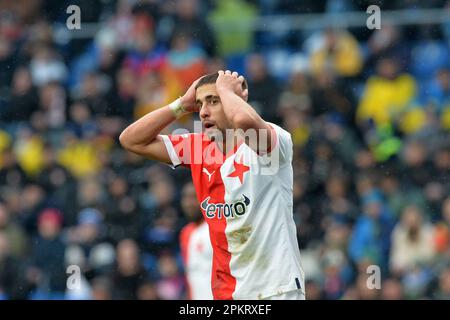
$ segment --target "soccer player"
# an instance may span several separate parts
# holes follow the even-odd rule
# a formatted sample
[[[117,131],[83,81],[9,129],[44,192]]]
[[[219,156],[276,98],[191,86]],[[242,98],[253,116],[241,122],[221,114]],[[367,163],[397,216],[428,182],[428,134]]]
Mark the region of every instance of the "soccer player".
[[[181,230],[180,237],[180,245],[188,287],[188,298],[192,300],[213,300],[211,288],[211,275],[213,251],[211,245],[208,226],[203,218],[197,198],[195,188],[192,183],[188,183],[183,188],[182,193],[181,206],[185,216],[190,222]]]
[[[248,90],[245,79],[234,72],[221,70],[217,73],[204,76],[194,82],[184,95],[170,104],[146,115],[126,128],[120,136],[120,142],[129,151],[176,166],[181,165],[189,168],[204,218],[208,224],[213,253],[211,284],[214,299],[305,299],[304,279],[292,210],[293,171],[292,166],[293,148],[290,134],[278,126],[264,121],[248,103]],[[202,125],[202,133],[174,135],[160,135],[161,130],[183,115],[198,111]]]

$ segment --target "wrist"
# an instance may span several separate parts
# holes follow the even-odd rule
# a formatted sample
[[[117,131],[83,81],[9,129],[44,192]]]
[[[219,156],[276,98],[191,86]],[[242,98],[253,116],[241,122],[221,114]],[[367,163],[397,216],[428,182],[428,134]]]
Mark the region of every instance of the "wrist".
[[[169,108],[177,119],[188,113],[183,106],[182,99],[183,98],[179,98],[177,99],[168,105]]]
[[[219,95],[227,94],[230,93],[234,93],[233,89],[231,88],[226,87],[216,86],[216,90]]]

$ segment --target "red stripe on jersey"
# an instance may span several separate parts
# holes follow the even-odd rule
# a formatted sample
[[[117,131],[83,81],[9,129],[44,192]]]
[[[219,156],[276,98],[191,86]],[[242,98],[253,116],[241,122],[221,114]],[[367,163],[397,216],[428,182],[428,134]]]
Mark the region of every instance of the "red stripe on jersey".
[[[205,218],[209,225],[210,238],[214,253],[213,257],[212,274],[212,292],[215,300],[231,300],[236,286],[236,279],[231,274],[230,266],[231,254],[228,250],[228,243],[225,232],[226,226],[226,220],[223,216],[220,220],[216,217],[212,219]],[[209,190],[210,201],[214,203],[224,203],[225,188],[219,172],[219,174],[215,175],[214,187]]]
[[[215,142],[210,140],[203,134],[190,134],[192,135],[170,136],[169,137],[173,145],[176,141],[175,150],[179,156],[182,148],[190,152],[184,152],[182,159],[182,163],[190,167],[193,181],[199,202],[200,203],[209,196],[211,203],[224,203],[225,191],[225,187],[220,174],[220,167],[226,159],[235,153],[241,144],[238,144],[225,155],[217,146]],[[205,219],[209,226],[210,239],[213,250],[213,257],[211,281],[212,291],[214,299],[227,300],[233,299],[233,295],[236,285],[236,280],[231,274],[230,268],[231,254],[228,250],[228,243],[225,232],[227,224],[225,217],[210,219],[206,217],[204,210],[202,210]],[[202,170],[207,167],[209,172],[216,172],[209,178]]]
[[[205,211],[202,209],[205,219],[209,226],[210,239],[213,250],[213,257],[211,281],[213,297],[216,300],[231,300],[236,286],[236,280],[231,274],[230,266],[231,254],[228,250],[228,242],[225,232],[227,224],[225,217],[218,218],[216,217],[211,219],[206,217]],[[211,158],[204,158],[201,165],[191,165],[191,170],[193,181],[197,191],[197,195],[200,203],[209,196],[210,198],[209,203],[224,203],[225,191],[225,187],[220,174],[220,169],[225,159],[234,154],[239,146],[238,145],[226,155],[218,148],[215,142],[207,140],[203,142],[203,150],[207,150],[208,148],[212,148],[211,152],[206,152],[206,157],[210,156]],[[203,172],[203,168],[207,168],[209,172],[215,172],[210,181],[208,176]],[[210,160],[218,160],[222,160],[217,163]]]

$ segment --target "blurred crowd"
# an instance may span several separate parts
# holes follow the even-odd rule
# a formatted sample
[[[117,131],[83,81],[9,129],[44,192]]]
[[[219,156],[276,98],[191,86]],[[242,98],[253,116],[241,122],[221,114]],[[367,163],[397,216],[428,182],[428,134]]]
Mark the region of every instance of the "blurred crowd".
[[[186,285],[177,237],[186,222],[182,187],[191,180],[189,170],[168,167],[126,152],[118,143],[118,136],[125,126],[143,115],[178,98],[198,76],[227,68],[244,74],[249,84],[249,102],[266,120],[279,124],[291,133],[294,143],[294,213],[305,272],[307,299],[450,299],[450,23],[399,26],[383,23],[381,30],[324,28],[303,30],[253,31],[244,27],[258,18],[275,14],[365,12],[370,1],[220,0],[77,0],[65,1],[19,0],[0,2],[0,299],[185,299]],[[450,0],[402,1],[374,1],[384,9],[418,10],[435,7],[450,12]],[[81,30],[65,31],[66,9],[71,3],[81,6]],[[78,290],[67,290],[67,266],[78,265],[83,278]],[[94,38],[67,37],[67,32],[81,32],[84,23],[99,23]],[[371,264],[381,272],[381,289],[371,290],[367,285]],[[181,127],[192,129],[193,116],[176,121],[165,133]]]

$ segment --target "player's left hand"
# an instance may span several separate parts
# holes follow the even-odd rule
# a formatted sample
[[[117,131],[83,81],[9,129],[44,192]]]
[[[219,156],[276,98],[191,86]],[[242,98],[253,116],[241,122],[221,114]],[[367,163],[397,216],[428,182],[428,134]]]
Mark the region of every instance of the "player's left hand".
[[[242,86],[244,82],[244,77],[236,72],[232,72],[229,70],[224,71],[219,69],[218,73],[219,75],[216,81],[216,89],[219,94],[229,91],[233,92],[245,100],[247,100],[248,96],[248,89],[243,89]]]

